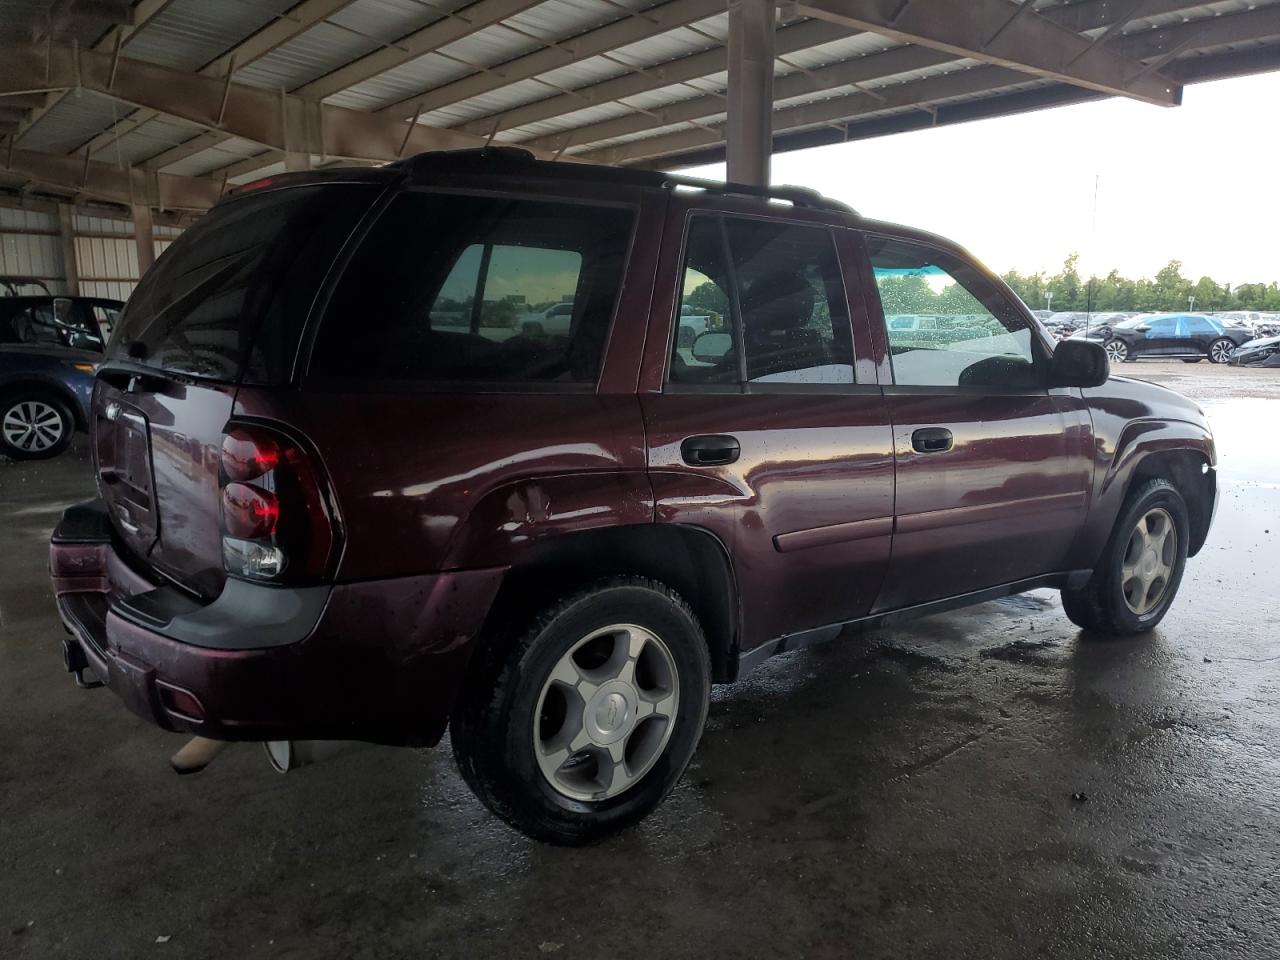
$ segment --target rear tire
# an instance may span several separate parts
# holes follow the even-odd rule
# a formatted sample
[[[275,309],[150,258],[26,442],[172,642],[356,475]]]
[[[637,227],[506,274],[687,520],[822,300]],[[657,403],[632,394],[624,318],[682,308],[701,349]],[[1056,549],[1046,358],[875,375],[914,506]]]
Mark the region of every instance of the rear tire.
[[[1062,589],[1063,610],[1074,624],[1088,631],[1125,637],[1152,630],[1163,618],[1176,595],[1185,567],[1190,533],[1187,507],[1182,496],[1168,480],[1154,478],[1132,491],[1122,507],[1110,537],[1088,583],[1080,590]]]
[[[709,703],[710,666],[706,639],[691,609],[673,590],[658,582],[637,576],[610,577],[546,608],[524,635],[511,642],[493,638],[478,655],[452,719],[452,749],[464,780],[491,811],[530,837],[558,844],[578,845],[597,841],[639,821],[662,802],[683,773],[700,739]]]
[[[6,394],[0,400],[0,452],[15,460],[33,460],[53,458],[70,446],[76,423],[71,411],[64,401],[47,391],[20,389]]]
[[[1195,364],[1200,362],[1204,358],[1197,357],[1195,358],[1183,358],[1182,362],[1190,364]]]

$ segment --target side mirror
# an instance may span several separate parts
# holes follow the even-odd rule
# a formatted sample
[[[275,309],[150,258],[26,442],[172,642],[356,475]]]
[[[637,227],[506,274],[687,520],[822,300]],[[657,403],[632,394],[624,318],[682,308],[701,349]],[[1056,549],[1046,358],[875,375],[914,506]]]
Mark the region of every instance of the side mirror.
[[[704,332],[694,340],[691,353],[694,359],[704,363],[717,363],[723,360],[732,348],[733,342],[732,335],[728,333]]]
[[[1106,382],[1110,372],[1108,355],[1100,344],[1092,341],[1067,339],[1059,342],[1053,352],[1050,375],[1050,387],[1090,387],[1099,386]]]

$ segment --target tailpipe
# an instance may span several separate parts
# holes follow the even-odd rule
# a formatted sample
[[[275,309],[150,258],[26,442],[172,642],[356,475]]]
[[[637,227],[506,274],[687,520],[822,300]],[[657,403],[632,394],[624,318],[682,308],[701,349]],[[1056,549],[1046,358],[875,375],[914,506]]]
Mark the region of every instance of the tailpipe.
[[[230,745],[228,741],[215,740],[195,735],[187,743],[170,758],[171,767],[180,775],[198,773],[207,767],[224,749]]]

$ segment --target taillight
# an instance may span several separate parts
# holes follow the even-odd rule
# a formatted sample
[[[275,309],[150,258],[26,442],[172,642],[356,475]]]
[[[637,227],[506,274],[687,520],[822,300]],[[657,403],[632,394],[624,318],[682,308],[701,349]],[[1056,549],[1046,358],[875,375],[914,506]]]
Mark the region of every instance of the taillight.
[[[294,583],[312,581],[324,575],[335,546],[334,517],[312,459],[300,445],[284,435],[256,425],[237,425],[223,436],[220,476],[224,568],[232,575],[257,580]]]

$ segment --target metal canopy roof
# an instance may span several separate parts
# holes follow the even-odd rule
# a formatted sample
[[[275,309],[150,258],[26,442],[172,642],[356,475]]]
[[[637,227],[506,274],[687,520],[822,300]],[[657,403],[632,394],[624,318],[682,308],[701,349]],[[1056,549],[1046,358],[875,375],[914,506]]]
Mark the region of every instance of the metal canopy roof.
[[[668,168],[722,158],[725,138],[728,16],[724,0],[120,0],[0,0],[0,186],[179,209],[201,209],[233,184],[302,163],[385,162],[423,150],[517,143],[540,156],[631,166]],[[785,150],[1116,95],[1167,105],[1180,102],[1181,84],[1280,68],[1280,0],[781,0],[775,38],[774,149]]]

